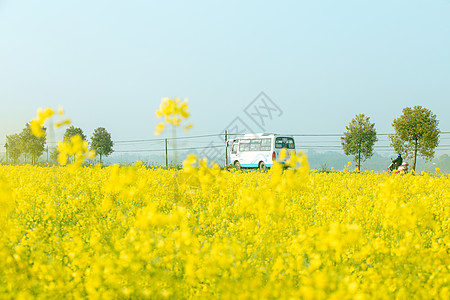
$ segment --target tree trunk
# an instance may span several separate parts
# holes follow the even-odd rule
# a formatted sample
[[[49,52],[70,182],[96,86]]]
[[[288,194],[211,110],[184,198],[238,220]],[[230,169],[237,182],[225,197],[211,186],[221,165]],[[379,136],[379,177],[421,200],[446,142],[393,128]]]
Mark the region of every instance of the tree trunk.
[[[357,166],[359,171],[361,171],[360,163],[361,159],[361,152],[358,152],[358,159]]]
[[[414,155],[413,166],[412,168],[415,173],[416,163],[417,153],[417,149],[418,145],[417,147],[418,141],[416,137],[414,145]]]

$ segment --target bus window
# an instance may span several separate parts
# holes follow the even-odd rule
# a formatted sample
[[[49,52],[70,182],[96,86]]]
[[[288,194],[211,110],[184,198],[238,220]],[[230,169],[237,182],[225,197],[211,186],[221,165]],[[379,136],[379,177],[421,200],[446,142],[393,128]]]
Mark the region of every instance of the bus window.
[[[267,138],[261,140],[261,151],[270,151],[271,149],[271,139]]]
[[[250,141],[250,151],[260,151],[261,149],[261,139],[254,139]]]
[[[277,137],[275,141],[275,148],[279,149],[284,148],[291,149],[295,149],[294,139],[287,137]]]
[[[231,153],[236,154],[237,153],[238,145],[237,143],[233,143],[232,146]]]
[[[239,147],[239,151],[241,152],[245,151],[249,151],[250,149],[250,140],[248,140],[242,139],[241,141],[240,139]]]

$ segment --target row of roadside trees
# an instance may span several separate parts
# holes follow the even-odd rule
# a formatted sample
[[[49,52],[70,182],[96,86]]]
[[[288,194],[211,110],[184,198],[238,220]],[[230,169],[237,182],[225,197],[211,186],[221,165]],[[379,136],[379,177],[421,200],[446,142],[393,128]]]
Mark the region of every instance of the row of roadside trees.
[[[390,135],[391,145],[397,153],[401,153],[406,158],[413,158],[412,170],[415,170],[418,156],[430,161],[434,157],[435,149],[438,145],[440,132],[436,116],[429,110],[420,106],[414,106],[413,108],[407,107],[403,109],[403,114],[392,122],[395,133]],[[341,138],[341,144],[346,155],[353,155],[358,169],[361,170],[361,163],[373,156],[374,144],[378,140],[374,123],[370,123],[370,118],[362,114],[358,114],[350,122]],[[7,135],[6,149],[7,161],[16,164],[22,156],[24,163],[28,161],[35,165],[44,152],[50,150],[46,146],[47,136],[37,137],[31,133],[30,124],[27,124],[20,134]],[[95,151],[102,162],[102,157],[109,156],[113,151],[113,144],[110,133],[103,127],[99,127],[94,130],[91,138],[90,149]],[[74,136],[78,135],[86,142],[87,138],[81,128],[71,126],[65,130],[64,140],[68,141]],[[50,155],[51,161],[56,161],[58,153],[56,147]]]
[[[25,162],[29,162],[34,165],[36,164],[45,151],[48,157],[54,162],[57,161],[58,152],[56,146],[49,154],[49,148],[47,144],[47,134],[41,137],[34,136],[31,131],[30,125],[28,122],[22,132],[10,135],[7,136],[5,145],[7,162],[14,164],[17,164],[21,159]],[[101,162],[102,158],[110,155],[113,151],[113,142],[110,134],[104,127],[99,127],[95,129],[91,138],[90,149],[95,151],[99,157]],[[67,128],[64,135],[64,141],[69,141],[74,136],[79,135],[83,141],[87,141],[87,137],[81,128],[72,126]],[[43,129],[46,133],[46,128]]]
[[[393,121],[392,125],[395,132],[389,138],[393,147],[396,152],[401,154],[406,158],[413,158],[412,170],[415,170],[418,155],[427,161],[432,159],[435,153],[435,149],[439,143],[439,139],[440,131],[437,126],[439,122],[431,111],[421,106],[414,106],[413,108],[407,107],[403,109],[403,114]],[[358,169],[361,170],[361,162],[373,156],[374,143],[378,140],[374,123],[370,123],[370,118],[362,114],[358,114],[348,125],[341,140],[342,147],[346,155],[353,155]]]

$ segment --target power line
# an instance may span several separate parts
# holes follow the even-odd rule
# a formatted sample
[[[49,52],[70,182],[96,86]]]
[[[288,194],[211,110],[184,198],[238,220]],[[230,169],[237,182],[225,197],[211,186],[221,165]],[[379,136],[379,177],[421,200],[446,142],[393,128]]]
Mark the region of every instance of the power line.
[[[225,134],[221,133],[219,134],[211,134],[201,135],[182,137],[178,137],[172,138],[174,137],[164,138],[147,139],[133,140],[126,140],[112,141],[115,143],[128,143],[147,142],[159,141],[172,140],[186,139],[199,138],[209,137],[216,136],[220,136]]]
[[[147,143],[156,146],[162,146],[162,149],[144,149],[116,150],[115,153],[140,152],[157,152],[166,151],[162,143],[166,141],[195,139],[199,139],[209,137],[221,137],[225,135],[225,133],[218,133],[216,134],[211,134],[197,135],[173,138],[135,139],[137,140],[122,140],[114,141],[117,147],[130,146]],[[301,141],[297,141],[297,148],[306,149],[341,149],[342,145],[325,145],[329,143],[339,143],[339,140],[303,140]],[[278,134],[283,135],[297,137],[342,137],[344,134],[330,133],[326,134],[318,133],[307,134],[296,133],[292,134]],[[176,150],[193,150],[226,147],[223,145],[210,145],[212,146],[198,147],[189,147],[179,148]],[[393,146],[387,145],[375,145],[374,148],[380,150],[386,149],[387,150],[391,150]],[[438,150],[447,150],[450,145],[444,144],[446,145],[439,145],[435,148]],[[189,143],[196,143],[198,144],[212,142],[210,141],[192,141]],[[392,135],[389,133],[380,133],[376,136],[387,136]],[[383,143],[390,142],[389,138],[377,141]],[[443,131],[439,134],[444,135],[450,134],[450,131]],[[229,136],[243,135],[238,133],[228,133]],[[439,137],[443,140],[448,140],[450,137]],[[56,144],[56,142],[47,142],[47,144]],[[166,149],[172,151],[176,149]]]
[[[302,145],[304,144],[298,145],[298,143],[296,149],[342,149],[342,145]],[[195,147],[173,148],[167,149],[169,151],[178,150],[176,151],[197,150],[201,149],[220,148],[224,148],[224,145],[210,145],[212,146],[200,147]],[[166,149],[135,149],[133,150],[119,150],[113,151],[116,153],[126,153],[149,152],[164,152]],[[392,146],[386,145],[374,145],[374,149],[381,150],[392,150]],[[435,149],[440,150],[446,150],[450,149],[450,146],[450,145],[440,145]],[[449,148],[442,148],[444,147],[449,147]]]
[[[137,143],[158,142],[162,142],[166,140],[177,140],[190,139],[210,137],[216,136],[221,137],[225,135],[224,133],[217,133],[215,134],[209,134],[180,137],[157,138],[149,139],[122,140],[112,141],[116,144]],[[305,134],[296,133],[292,134],[276,134],[279,135],[283,135],[297,137],[341,137],[345,134],[333,133],[324,133],[326,134],[317,133]],[[386,136],[393,135],[393,133],[378,133],[377,136]],[[228,133],[228,136],[238,136],[243,135],[242,133]],[[450,131],[441,131],[440,134],[450,134]],[[59,142],[53,142],[47,141],[47,144],[56,144]],[[447,139],[446,137],[442,139]]]
[[[166,151],[171,151],[175,150],[177,151],[194,150],[203,149],[218,148],[225,147],[222,145],[210,145],[212,146],[202,147],[196,147],[182,148],[178,148],[166,149],[168,150]],[[116,153],[141,152],[165,152],[166,150],[164,149],[148,149],[144,150],[127,150],[113,151]]]

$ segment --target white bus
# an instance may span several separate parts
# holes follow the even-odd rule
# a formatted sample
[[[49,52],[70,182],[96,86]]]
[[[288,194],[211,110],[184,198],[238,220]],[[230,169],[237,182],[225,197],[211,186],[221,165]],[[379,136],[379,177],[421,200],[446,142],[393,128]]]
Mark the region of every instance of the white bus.
[[[280,157],[280,152],[283,148],[287,149],[287,159],[289,156],[289,152],[295,151],[295,147],[294,138],[287,136],[282,136],[274,134],[266,134],[261,133],[257,134],[247,134],[241,137],[235,138],[232,142],[230,154],[231,162],[238,170],[242,168],[258,168],[262,170],[269,168],[273,165],[273,161]]]

